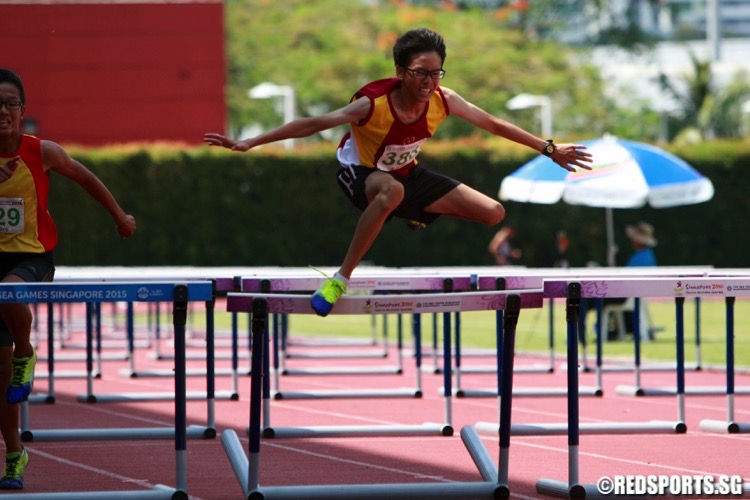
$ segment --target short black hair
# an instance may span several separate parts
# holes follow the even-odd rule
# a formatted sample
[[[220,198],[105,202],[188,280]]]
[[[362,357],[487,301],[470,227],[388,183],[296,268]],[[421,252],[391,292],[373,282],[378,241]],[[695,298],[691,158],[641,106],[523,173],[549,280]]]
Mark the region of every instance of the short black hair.
[[[16,86],[19,91],[22,104],[26,105],[25,104],[25,94],[23,85],[19,76],[11,70],[0,68],[0,83],[10,83]]]
[[[406,69],[417,54],[434,51],[437,52],[441,60],[441,64],[444,64],[446,57],[446,48],[442,36],[435,32],[426,28],[420,28],[406,32],[397,39],[393,49],[394,63],[398,66]]]

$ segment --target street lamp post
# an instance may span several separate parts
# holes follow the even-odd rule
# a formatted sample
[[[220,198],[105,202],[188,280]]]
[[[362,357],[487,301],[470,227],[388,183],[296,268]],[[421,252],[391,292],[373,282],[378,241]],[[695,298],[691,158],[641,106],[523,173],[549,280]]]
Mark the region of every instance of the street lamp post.
[[[521,93],[510,99],[506,104],[508,109],[515,110],[526,109],[536,107],[540,107],[541,132],[544,138],[548,139],[552,138],[552,108],[551,97],[544,95],[536,95]]]
[[[282,86],[267,82],[265,82],[251,88],[248,92],[248,96],[253,99],[264,99],[281,97],[283,101],[283,112],[284,124],[294,120],[295,110],[295,92],[293,87],[289,86]],[[291,150],[294,146],[294,139],[288,139],[283,141],[286,149]]]

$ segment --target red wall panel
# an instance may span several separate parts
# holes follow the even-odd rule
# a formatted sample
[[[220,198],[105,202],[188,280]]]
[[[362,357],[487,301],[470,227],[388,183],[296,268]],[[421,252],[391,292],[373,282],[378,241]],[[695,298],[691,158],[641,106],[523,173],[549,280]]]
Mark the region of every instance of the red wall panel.
[[[26,118],[37,122],[39,136],[56,142],[89,145],[150,141],[177,141],[199,145],[206,130],[224,130],[226,122],[224,97],[225,73],[223,2],[208,0],[203,2],[161,3],[0,4],[0,17],[3,21],[3,41],[0,56],[0,66],[16,71],[23,79],[27,100]]]

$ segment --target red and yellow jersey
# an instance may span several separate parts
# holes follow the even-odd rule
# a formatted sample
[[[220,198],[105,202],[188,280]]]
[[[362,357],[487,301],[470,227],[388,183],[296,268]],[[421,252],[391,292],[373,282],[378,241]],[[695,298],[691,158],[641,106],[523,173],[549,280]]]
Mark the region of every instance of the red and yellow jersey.
[[[12,176],[6,182],[0,182],[0,252],[44,253],[53,250],[57,244],[57,231],[51,216],[48,211],[49,175],[43,168],[41,145],[41,140],[31,135],[22,135],[20,145],[17,151],[10,155],[0,155],[0,158],[10,158],[20,155],[21,159]]]
[[[422,143],[431,136],[449,114],[449,109],[441,88],[437,87],[425,108],[423,115],[415,123],[407,124],[400,121],[395,112],[390,96],[391,91],[401,85],[401,80],[396,77],[372,82],[359,89],[352,98],[352,102],[361,98],[368,98],[371,102],[370,112],[366,118],[357,123],[352,124],[351,131],[345,135],[340,144],[337,156],[340,162],[346,164],[357,164],[372,168],[388,171],[405,176],[418,163],[417,159]]]

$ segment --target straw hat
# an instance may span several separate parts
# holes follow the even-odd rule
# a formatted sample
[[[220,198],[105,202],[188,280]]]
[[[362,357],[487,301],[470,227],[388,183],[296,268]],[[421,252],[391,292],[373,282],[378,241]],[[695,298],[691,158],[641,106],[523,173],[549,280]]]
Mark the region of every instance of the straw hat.
[[[656,246],[657,242],[653,235],[654,231],[653,227],[651,224],[644,222],[640,222],[635,225],[630,225],[626,226],[626,232],[629,238],[633,241],[644,245],[650,247]]]

